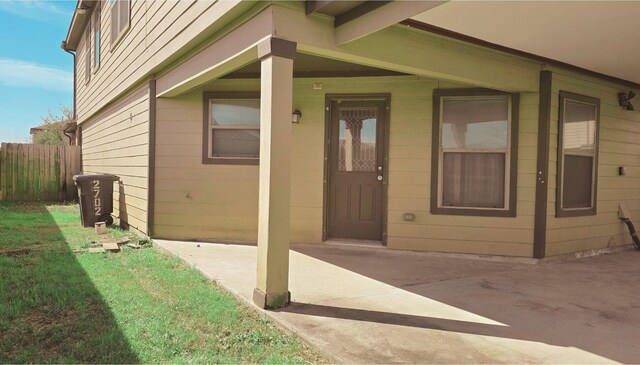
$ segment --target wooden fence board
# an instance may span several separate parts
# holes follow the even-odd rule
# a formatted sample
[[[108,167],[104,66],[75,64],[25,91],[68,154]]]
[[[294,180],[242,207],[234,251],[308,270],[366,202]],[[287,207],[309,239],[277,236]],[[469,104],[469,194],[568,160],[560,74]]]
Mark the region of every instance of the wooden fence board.
[[[64,201],[77,200],[77,191],[72,178],[81,172],[81,146],[60,146],[25,144],[3,143],[0,146],[0,200],[11,201]]]

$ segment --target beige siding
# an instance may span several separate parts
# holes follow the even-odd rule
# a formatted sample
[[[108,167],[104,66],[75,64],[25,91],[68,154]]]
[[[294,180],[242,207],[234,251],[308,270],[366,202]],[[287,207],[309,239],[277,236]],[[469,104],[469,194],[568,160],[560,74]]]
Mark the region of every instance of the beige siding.
[[[142,1],[131,1],[131,9],[130,28],[116,44],[111,44],[111,2],[102,0],[101,39],[101,64],[99,69],[95,71],[89,84],[84,83],[84,36],[79,44],[77,68],[78,75],[77,104],[78,121],[82,123],[117,97],[153,72],[157,72],[159,67],[163,67],[176,60],[180,52],[203,41],[203,37],[217,30],[211,26],[231,9],[236,7],[238,2],[231,0],[220,1],[170,0]],[[90,26],[85,30],[90,32]]]
[[[552,256],[572,252],[603,248],[632,243],[626,227],[618,218],[618,203],[625,203],[635,218],[640,217],[640,143],[640,114],[636,112],[628,112],[619,107],[617,101],[617,92],[628,91],[626,87],[554,69],[552,104],[552,114],[548,210],[547,255]],[[559,94],[560,90],[584,95],[600,99],[600,127],[597,205],[597,216],[555,218],[556,203],[556,169],[558,138],[558,116]],[[618,176],[618,166],[626,166],[627,176]]]
[[[149,132],[149,87],[145,84],[94,117],[82,126],[83,172],[88,173],[108,173],[118,175],[121,179],[122,185],[114,184],[114,215],[140,231],[147,233],[148,170]]]
[[[389,153],[388,244],[390,248],[530,256],[532,251],[537,118],[537,94],[521,95],[520,156],[518,179],[518,218],[471,217],[430,215],[431,102],[432,90],[437,87],[463,87],[459,85],[414,77],[384,77],[379,78],[299,79],[294,80],[294,107],[303,111],[302,123],[293,126],[291,224],[292,242],[320,243],[322,236],[325,105],[325,94],[354,93],[391,93],[390,149]],[[158,237],[255,241],[257,232],[258,166],[202,165],[202,90],[177,98],[158,100],[157,123],[155,230]],[[219,80],[207,90],[258,90],[258,80]],[[404,222],[401,217],[406,211],[417,214],[414,222]],[[323,90],[313,90],[312,83],[323,83]]]

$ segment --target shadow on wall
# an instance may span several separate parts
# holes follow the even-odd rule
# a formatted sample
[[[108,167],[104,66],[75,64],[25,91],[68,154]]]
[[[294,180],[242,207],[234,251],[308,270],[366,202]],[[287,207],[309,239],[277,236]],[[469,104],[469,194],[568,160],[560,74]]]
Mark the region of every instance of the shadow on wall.
[[[73,224],[74,228],[64,228],[69,235],[75,234],[74,229],[81,229],[77,222],[77,213],[64,213],[54,218],[44,204],[0,203],[0,285],[0,363],[138,363],[139,360],[116,322],[112,313],[88,275],[72,253],[66,238],[60,230],[59,225]]]
[[[640,307],[637,301],[637,294],[640,290],[640,264],[640,252],[632,251],[571,261],[537,265],[448,258],[371,249],[331,248],[314,245],[295,245],[293,250],[311,257],[421,296],[503,324],[498,325],[453,318],[447,319],[426,316],[342,307],[309,303],[293,303],[282,311],[314,316],[343,319],[518,340],[577,349],[623,363],[634,363],[638,361],[639,348],[637,341],[640,336]],[[371,307],[387,308],[383,302]]]
[[[128,230],[130,225],[127,222],[129,221],[128,216],[126,200],[125,187],[124,183],[120,180],[118,183],[118,190],[119,192],[118,197],[119,207],[118,205],[119,212],[118,210],[119,218],[119,225],[121,229]]]

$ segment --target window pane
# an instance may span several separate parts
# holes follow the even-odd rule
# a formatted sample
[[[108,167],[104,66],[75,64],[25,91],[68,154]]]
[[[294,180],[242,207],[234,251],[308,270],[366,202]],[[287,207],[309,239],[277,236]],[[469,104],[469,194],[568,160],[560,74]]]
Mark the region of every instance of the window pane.
[[[443,157],[443,177],[442,202],[443,206],[466,207],[499,208],[505,208],[505,153],[452,153],[444,152]]]
[[[130,7],[130,1],[128,0],[119,0],[120,4],[119,5],[119,17],[118,30],[118,34],[124,30],[127,26],[128,25],[130,16],[129,17]]]
[[[378,111],[375,107],[368,109],[346,109],[340,111],[339,133],[338,171],[354,171],[358,172],[367,171],[376,171],[377,160],[376,156],[377,116]]]
[[[95,54],[94,63],[97,66],[99,66],[100,60],[100,31],[96,30],[94,34],[95,34],[94,43]]]
[[[258,157],[260,148],[260,130],[241,130],[215,129],[212,132],[212,136],[213,156],[232,157]]]
[[[445,98],[443,102],[442,143],[442,148],[506,148],[508,144],[508,96],[503,96],[482,98]]]
[[[593,163],[594,158],[589,156],[583,156],[565,155],[564,159],[563,192],[563,208],[588,208],[592,206],[592,201]]]
[[[85,35],[85,45],[84,43],[85,49],[85,82],[87,83],[90,81],[91,77],[91,33],[89,28],[87,28]]]
[[[570,100],[565,100],[563,145],[565,153],[593,156],[595,151],[596,121],[596,116],[597,110],[595,105],[591,104],[587,104]]]
[[[111,3],[111,41],[112,47],[119,33],[118,21],[119,15],[118,17],[119,11],[118,12],[119,7],[119,4],[121,4],[117,1],[113,0]]]
[[[260,99],[217,99],[215,100],[211,100],[211,125],[228,126],[260,126]]]

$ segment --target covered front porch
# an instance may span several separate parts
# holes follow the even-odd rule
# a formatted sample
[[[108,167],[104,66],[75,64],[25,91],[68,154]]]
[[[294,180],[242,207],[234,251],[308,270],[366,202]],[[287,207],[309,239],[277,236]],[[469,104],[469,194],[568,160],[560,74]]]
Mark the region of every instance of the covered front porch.
[[[332,239],[365,239],[393,249],[536,258],[624,245],[629,238],[618,216],[619,188],[632,183],[616,175],[618,165],[638,166],[636,160],[622,159],[618,152],[629,153],[628,137],[616,129],[634,129],[618,122],[635,118],[617,106],[618,80],[557,65],[529,55],[516,54],[397,23],[392,17],[382,22],[377,11],[337,27],[329,17],[310,15],[291,4],[262,6],[191,53],[153,81],[154,120],[149,217],[150,235],[157,239],[257,243],[257,277],[253,299],[262,308],[278,308],[289,303],[289,244],[294,243],[320,244]],[[606,152],[605,195],[587,197],[594,211],[599,198],[597,215],[565,218],[555,216],[556,174],[560,111],[558,99],[566,91],[589,96],[593,105],[603,102],[602,126],[613,131]],[[357,210],[361,226],[341,227],[336,217],[349,215]],[[386,9],[405,17],[415,8],[403,2],[394,2]],[[481,125],[487,126],[475,135],[476,146],[464,146],[467,132]],[[230,116],[221,111],[230,106],[245,110]],[[344,171],[352,172],[352,181],[339,180]],[[463,153],[477,153],[466,164]],[[354,158],[375,151],[371,159]],[[496,189],[474,189],[482,184]]]
[[[465,60],[469,46],[458,44],[445,50],[434,45],[432,36],[392,27],[377,38],[336,48],[311,35],[320,31],[331,32],[331,24],[320,18],[310,18],[286,7],[272,6],[156,79],[156,115],[153,207],[149,226],[153,238],[256,242],[259,248],[255,302],[269,309],[286,305],[290,297],[287,284],[289,243],[321,243],[331,239],[363,239],[393,248],[531,257],[532,215],[525,203],[523,214],[507,222],[501,217],[478,218],[474,216],[431,215],[432,126],[434,89],[492,88],[518,111],[516,99],[521,100],[527,110],[537,108],[537,64],[524,60],[510,60],[480,52]],[[251,121],[217,122],[211,110],[226,107],[229,97],[258,112]],[[528,148],[524,159],[535,160],[535,114],[527,113],[521,120],[521,129],[512,128],[514,153],[521,133],[527,137],[519,146]],[[525,185],[515,186],[515,176],[509,186],[510,201],[502,215],[516,216],[516,199],[530,202],[534,199]],[[215,139],[224,133],[245,136],[226,147]],[[382,41],[392,49],[377,52],[361,45]],[[527,177],[536,176],[531,164],[517,171]],[[291,27],[296,23],[306,29],[301,32]],[[343,224],[347,216],[358,224]],[[231,149],[237,156],[223,157]],[[299,123],[291,122],[297,111]],[[342,172],[351,172],[348,182]],[[516,98],[514,91],[525,92]],[[453,65],[452,59],[465,64]]]
[[[640,319],[634,294],[640,290],[637,252],[627,250],[612,254],[563,262],[553,261],[537,264],[531,259],[504,259],[469,257],[345,246],[293,244],[290,256],[292,303],[287,308],[263,313],[280,326],[302,338],[331,360],[346,363],[628,363],[636,361],[640,331],[636,325]],[[180,258],[246,302],[252,303],[258,248],[251,246],[153,240],[160,249]]]

